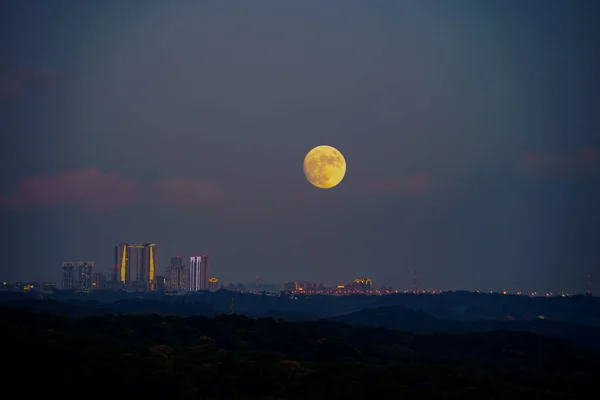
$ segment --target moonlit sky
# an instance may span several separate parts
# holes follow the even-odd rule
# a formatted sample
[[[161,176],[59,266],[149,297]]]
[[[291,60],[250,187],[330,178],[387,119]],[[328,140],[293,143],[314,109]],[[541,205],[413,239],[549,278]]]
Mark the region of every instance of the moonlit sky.
[[[0,11],[0,113],[2,174],[0,204],[2,260],[1,280],[60,280],[60,261],[94,260],[102,273],[113,263],[113,246],[120,241],[157,243],[160,264],[166,266],[169,256],[208,252],[212,257],[211,273],[225,283],[259,280],[276,284],[299,279],[339,285],[365,274],[377,284],[409,289],[416,268],[422,288],[583,292],[587,272],[600,274],[600,6],[597,1],[490,0],[282,1],[3,0]],[[316,190],[303,176],[302,162],[307,151],[319,144],[331,144],[343,153],[349,166],[343,183],[331,190]]]

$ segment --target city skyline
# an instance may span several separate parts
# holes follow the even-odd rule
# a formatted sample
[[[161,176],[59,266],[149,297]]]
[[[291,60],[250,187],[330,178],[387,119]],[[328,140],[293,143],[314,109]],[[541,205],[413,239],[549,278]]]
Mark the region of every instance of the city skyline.
[[[408,277],[404,278],[405,283],[400,285],[377,281],[377,288],[392,288],[397,293],[428,293],[432,294],[450,291],[459,291],[482,292],[525,295],[532,296],[544,296],[586,294],[593,293],[593,274],[586,273],[578,288],[572,289],[561,288],[555,289],[541,287],[527,288],[518,285],[512,286],[478,286],[474,288],[456,287],[446,287],[426,285],[421,289],[416,269],[410,274],[410,285]],[[251,279],[245,278],[222,279],[220,275],[218,279],[204,270],[201,279],[205,282],[201,289],[197,282],[197,289],[191,289],[193,279],[190,275],[190,266],[193,259],[209,259],[208,255],[205,253],[191,252],[196,255],[188,257],[189,264],[185,263],[184,256],[168,256],[169,261],[165,267],[160,266],[160,262],[153,258],[157,266],[154,276],[172,280],[172,273],[176,274],[178,280],[181,279],[181,286],[166,289],[189,291],[202,290],[209,290],[209,279],[216,279],[220,286],[244,284],[253,287],[253,282],[258,283],[258,275]],[[94,269],[94,275],[100,274],[103,280],[111,279],[110,276],[121,275],[117,267],[123,255],[121,247],[125,247],[129,253],[127,257],[128,270],[132,270],[134,266],[131,261],[136,260],[134,272],[139,276],[140,272],[140,254],[147,254],[138,250],[151,246],[156,256],[156,243],[131,244],[125,241],[114,246],[114,264],[105,270]],[[300,282],[323,285],[329,288],[334,288],[344,281],[348,277],[341,277],[336,281],[326,281],[319,279],[314,280],[299,278],[291,279],[287,278],[281,281],[268,281],[267,285],[275,285],[284,288],[287,284]],[[62,282],[64,278],[62,275],[59,279],[21,279],[14,282]],[[135,259],[131,257],[131,248],[138,252]],[[80,275],[75,274],[74,285],[78,286],[77,279]],[[62,261],[62,265],[69,264],[75,265],[75,263]],[[227,276],[227,271],[223,271],[223,276]],[[78,266],[85,262],[77,261]],[[92,264],[92,268],[96,263],[87,261]],[[373,280],[369,277],[364,279]]]
[[[138,283],[143,276],[144,261],[140,261],[140,254],[152,254],[144,250],[140,253],[140,249],[153,248],[156,255],[156,244],[150,243],[135,245],[123,242],[114,246],[115,265],[103,272],[94,268],[94,261],[62,262],[61,289],[98,289],[98,280],[126,283],[128,289],[136,288],[131,284]],[[349,285],[355,285],[360,282],[367,282],[369,287],[388,288],[390,292],[401,293],[427,293],[434,294],[446,291],[455,291],[466,290],[470,291],[537,296],[544,296],[586,294],[591,295],[593,291],[593,276],[589,272],[585,277],[585,281],[579,291],[561,290],[557,291],[547,290],[525,290],[517,288],[477,288],[472,290],[461,288],[443,288],[421,287],[416,269],[412,276],[412,288],[391,286],[385,282],[378,282],[377,286],[373,285],[371,278],[367,277],[357,278],[352,282],[346,284],[346,289],[339,281],[335,283],[297,279],[287,280],[283,282],[271,282],[266,285],[276,285],[291,291],[308,292],[318,288],[336,288],[341,292],[347,293]],[[185,258],[179,255],[169,257],[170,261],[164,269],[155,274],[156,278],[165,279],[165,285],[160,289],[155,285],[146,285],[144,291],[162,290],[181,291],[215,290],[226,285],[241,284],[242,280],[221,281],[209,273],[208,263],[209,257],[207,253],[197,253],[189,258],[189,264],[185,265]],[[137,280],[129,280],[129,272],[122,274],[123,269],[116,263],[127,264],[127,270],[131,271],[133,267],[131,249],[135,249],[138,253],[135,259]],[[55,282],[52,280],[29,280],[25,279],[18,282]],[[256,275],[253,289],[259,289],[259,277]],[[112,289],[125,289],[125,286],[117,286]],[[246,280],[245,284],[252,288],[252,283]],[[290,289],[290,285],[294,285],[296,289]],[[305,290],[307,284],[311,289]]]
[[[73,280],[73,263],[65,262],[62,270],[61,287],[54,281],[36,281],[29,280],[12,282],[0,281],[0,290],[11,290],[41,292],[53,292],[59,290],[82,292],[98,291],[151,293],[155,291],[182,294],[189,294],[200,291],[216,291],[221,289],[256,294],[280,295],[287,292],[297,295],[326,295],[343,296],[360,294],[364,295],[377,296],[399,294],[430,295],[441,295],[445,293],[467,292],[481,294],[492,294],[533,297],[548,297],[594,296],[592,274],[587,275],[585,291],[573,292],[566,291],[552,292],[535,292],[502,290],[463,290],[422,288],[404,289],[393,288],[384,284],[377,288],[373,284],[370,278],[362,277],[342,285],[330,285],[318,282],[302,281],[290,281],[284,284],[278,284],[268,283],[259,285],[257,281],[244,284],[231,282],[219,283],[218,279],[214,277],[208,278],[206,288],[195,288],[186,280],[189,273],[187,266],[183,265],[186,277],[184,287],[173,287],[172,276],[168,272],[163,276],[157,276],[158,282],[165,281],[151,290],[149,289],[143,291],[137,290],[133,287],[112,287],[105,274],[97,272],[89,275],[87,280]],[[93,268],[93,262],[86,262],[89,266]],[[80,276],[85,276],[80,271]],[[93,270],[89,267],[88,272]]]
[[[185,264],[185,257],[178,255],[169,257],[169,263],[162,269],[156,261],[156,243],[133,244],[123,242],[114,246],[114,265],[102,270],[93,267],[97,264],[92,261],[62,261],[62,272],[59,279],[22,279],[15,282],[60,282],[63,289],[67,287],[74,289],[91,289],[98,285],[100,279],[105,283],[109,281],[126,282],[128,290],[134,288],[133,283],[140,283],[144,276],[143,268],[149,269],[148,256],[154,254],[153,259],[157,266],[153,276],[157,278],[165,279],[166,286],[159,290],[192,291],[215,289],[226,285],[247,285],[252,289],[258,288],[259,279],[257,275],[254,281],[241,279],[225,280],[210,274],[208,266],[209,254],[195,252],[193,256],[188,257],[189,264]],[[402,286],[392,285],[386,282],[378,282],[373,288],[387,288],[396,293],[425,293],[434,294],[446,291],[460,291],[483,292],[537,296],[543,296],[589,294],[593,293],[593,277],[591,273],[585,274],[585,279],[578,290],[551,290],[546,288],[528,289],[516,287],[478,287],[474,289],[445,287],[421,286],[416,269],[411,274],[411,286],[406,285]],[[289,290],[289,284],[302,285],[317,285],[327,288],[337,288],[344,292],[344,277],[336,282],[325,282],[320,280],[290,279],[279,282],[268,281],[267,286],[275,285]],[[353,279],[355,284],[360,280],[367,280],[370,288],[373,282],[370,277],[363,275],[365,277]],[[147,285],[145,291],[158,290],[156,284],[145,281]],[[128,265],[125,275],[119,264]],[[219,285],[215,288],[209,283],[210,279]],[[136,279],[130,279],[130,274],[136,273]],[[69,273],[65,276],[65,267],[69,268]],[[132,258],[132,249],[137,252]],[[153,249],[154,253],[148,251],[149,247]],[[118,286],[113,289],[126,289]],[[144,255],[146,255],[146,264],[144,264]],[[65,285],[65,278],[70,282]],[[350,281],[345,285],[353,285]],[[83,284],[85,278],[88,283]]]

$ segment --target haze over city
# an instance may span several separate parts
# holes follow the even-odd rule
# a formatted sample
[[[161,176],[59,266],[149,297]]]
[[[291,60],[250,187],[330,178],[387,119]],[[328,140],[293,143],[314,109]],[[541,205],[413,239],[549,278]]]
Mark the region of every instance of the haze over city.
[[[60,280],[62,261],[93,260],[98,271],[110,271],[117,243],[155,243],[160,271],[177,255],[211,254],[211,272],[222,282],[252,282],[284,283],[295,280],[343,284],[367,275],[375,284],[410,290],[415,269],[423,288],[584,293],[587,273],[600,274],[600,100],[597,1],[394,1],[364,2],[347,0],[287,2],[268,1],[190,2],[57,1],[4,1],[0,18],[0,117],[3,171],[0,198],[2,264],[0,280]],[[303,174],[303,158],[314,146],[334,145],[347,159],[346,175],[338,186],[324,191],[311,185]]]

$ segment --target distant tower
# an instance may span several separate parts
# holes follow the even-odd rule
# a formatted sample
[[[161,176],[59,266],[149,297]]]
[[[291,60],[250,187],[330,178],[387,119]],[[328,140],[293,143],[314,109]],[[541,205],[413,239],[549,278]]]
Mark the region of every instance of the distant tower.
[[[193,256],[190,258],[189,273],[189,289],[187,290],[193,291],[197,291],[201,290],[201,275],[200,271],[202,258],[201,256]]]
[[[208,285],[209,277],[209,261],[210,259],[207,253],[201,253],[201,258],[202,256],[200,268],[201,267],[200,271],[201,289],[204,290],[208,290],[209,288],[209,283]]]
[[[593,287],[592,282],[592,275],[588,273],[587,276],[587,284],[586,295],[588,296],[592,296],[592,291]]]
[[[104,274],[96,272],[97,273],[93,273],[92,278],[92,289],[98,290],[102,290],[106,289],[106,277]]]
[[[187,266],[183,264],[183,259],[179,256],[171,257],[170,265],[167,268],[167,272],[169,284],[168,289],[170,290],[185,291],[189,290],[189,270]]]
[[[209,256],[203,252],[201,255],[192,256],[190,259],[189,272],[189,290],[194,291],[204,290],[208,290],[209,268]]]
[[[415,293],[415,294],[419,292],[418,277],[417,272],[418,271],[414,270],[413,279],[413,293]]]
[[[131,261],[131,246],[127,243],[121,243],[116,245],[114,249],[114,271],[113,280],[115,283],[118,282],[122,285],[129,284],[133,277],[131,271],[132,262]]]
[[[156,245],[152,243],[137,244],[121,243],[115,246],[114,253],[114,260],[113,281],[126,286],[135,283],[142,285],[145,289],[154,290],[156,285],[156,262],[157,258]]]
[[[91,290],[93,286],[93,280],[92,278],[93,274],[94,262],[88,261],[78,261],[77,265],[78,267],[78,276],[77,283],[78,289],[83,290]]]
[[[71,290],[75,289],[75,262],[62,262],[62,272],[61,281],[63,290]]]
[[[235,313],[235,299],[233,296],[230,301],[230,307],[229,314],[232,315]]]
[[[148,290],[156,290],[156,272],[157,256],[156,245],[152,243],[143,243],[145,244],[136,245],[137,269],[136,274],[136,278],[138,281],[143,283]]]
[[[258,291],[260,287],[259,277],[257,276],[255,280],[255,282],[256,290]]]

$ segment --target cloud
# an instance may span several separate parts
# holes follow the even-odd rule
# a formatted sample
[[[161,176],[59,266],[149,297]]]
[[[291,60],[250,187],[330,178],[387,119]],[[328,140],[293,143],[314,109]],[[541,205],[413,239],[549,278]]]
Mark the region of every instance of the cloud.
[[[69,206],[75,206],[94,211],[112,210],[134,202],[139,188],[137,180],[125,178],[116,173],[104,172],[95,168],[89,168],[81,171],[64,172],[54,176],[37,176],[24,179],[19,185],[15,193],[11,195],[0,195],[0,207],[26,208]]]
[[[583,148],[570,153],[565,152],[561,153],[551,153],[529,152],[522,154],[519,158],[517,164],[517,169],[522,172],[533,176],[550,179],[576,179],[585,178],[597,172],[600,165],[600,154],[598,150],[593,148]]]
[[[175,206],[194,206],[201,207],[216,204],[220,204],[225,198],[224,193],[220,186],[213,183],[197,179],[184,179],[172,178],[158,181],[155,186],[155,194],[157,202],[162,205]]]
[[[11,67],[13,68],[0,67],[0,101],[16,98],[24,95],[30,92],[45,88],[57,83],[59,79],[59,74],[55,71],[49,69],[25,67]]]
[[[398,178],[379,179],[366,182],[364,186],[364,192],[368,194],[376,194],[394,192],[402,192],[409,195],[420,195],[430,191],[430,176],[426,173],[417,173],[409,176]]]

